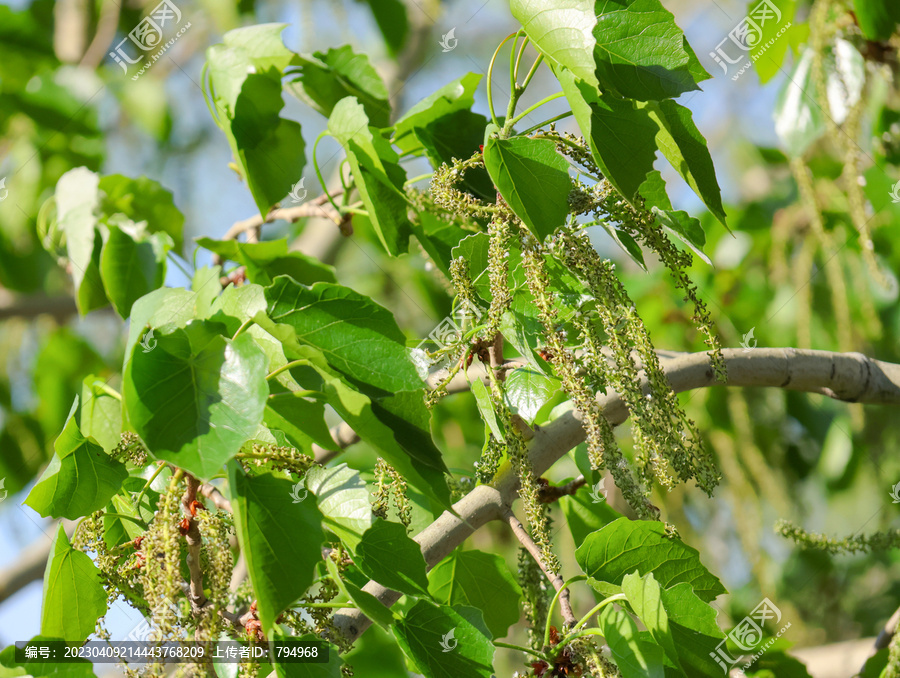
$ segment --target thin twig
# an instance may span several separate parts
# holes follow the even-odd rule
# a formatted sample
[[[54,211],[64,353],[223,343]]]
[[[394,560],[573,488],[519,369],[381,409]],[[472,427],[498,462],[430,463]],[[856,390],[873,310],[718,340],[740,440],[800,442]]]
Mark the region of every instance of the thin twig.
[[[557,501],[563,496],[575,494],[578,489],[585,485],[586,481],[584,476],[580,476],[564,485],[559,486],[555,486],[548,484],[542,484],[539,488],[539,500],[543,503],[552,503]]]
[[[564,589],[565,582],[560,575],[549,570],[543,559],[541,550],[532,539],[522,524],[516,517],[510,508],[504,516],[518,540],[534,559],[545,574],[550,582],[559,593],[559,600],[560,610],[567,627],[574,627],[577,622],[570,604],[568,588]]]
[[[333,221],[340,229],[343,235],[348,236],[352,234],[349,215],[342,215],[335,212],[329,201],[329,196],[333,197],[340,196],[343,192],[343,188],[337,188],[294,207],[278,208],[271,210],[264,219],[260,214],[256,214],[246,219],[234,223],[224,235],[223,240],[235,239],[242,234],[247,234],[248,242],[258,242],[261,225],[279,220],[295,222],[302,218],[319,216],[323,216]],[[218,265],[222,263],[222,258],[215,254],[213,258],[214,263]]]
[[[203,589],[203,576],[200,556],[202,540],[198,525],[194,515],[194,504],[201,484],[199,480],[190,474],[186,474],[187,488],[181,500],[187,521],[188,528],[185,534],[185,538],[188,548],[187,563],[190,574],[190,599],[192,610],[195,616],[199,616],[200,612],[207,602]]]

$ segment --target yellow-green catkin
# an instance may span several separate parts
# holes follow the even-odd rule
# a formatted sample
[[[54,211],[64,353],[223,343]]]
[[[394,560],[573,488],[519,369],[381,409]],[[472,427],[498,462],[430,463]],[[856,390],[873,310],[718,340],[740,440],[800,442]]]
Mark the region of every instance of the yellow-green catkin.
[[[201,563],[204,576],[204,585],[208,592],[208,605],[204,608],[202,617],[199,623],[202,640],[215,640],[226,627],[226,620],[218,613],[228,607],[230,591],[230,581],[234,565],[229,538],[233,533],[233,517],[226,512],[219,510],[199,510],[195,518],[202,537],[201,554]]]
[[[180,567],[182,539],[179,529],[181,514],[181,485],[177,475],[172,477],[168,487],[159,496],[157,512],[142,540],[143,565],[140,569],[144,595],[152,614],[158,641],[180,636],[181,621],[176,610],[178,601],[184,597],[181,588],[182,577]]]
[[[853,535],[841,538],[835,538],[819,533],[808,532],[786,520],[780,520],[775,527],[775,531],[783,536],[792,540],[798,545],[804,548],[820,550],[833,554],[879,551],[897,548],[900,544],[900,529],[877,532],[867,535]]]
[[[518,553],[518,580],[522,593],[522,604],[528,624],[529,647],[541,651],[543,644],[543,639],[551,597],[550,588],[540,567],[525,549],[520,549]]]
[[[549,293],[549,279],[540,246],[529,234],[523,232],[523,258],[529,289],[534,298],[539,318],[545,329],[545,339],[550,350],[551,361],[564,389],[571,397],[575,406],[581,414],[586,434],[589,456],[593,467],[597,469],[608,468],[625,499],[642,519],[654,520],[659,518],[659,511],[646,499],[646,492],[634,478],[615,441],[611,426],[604,416],[593,391],[589,388],[580,374],[575,358],[566,346],[564,337],[557,326],[558,312]]]
[[[372,502],[372,511],[377,516],[387,520],[390,502],[393,502],[401,523],[408,528],[411,521],[411,505],[408,498],[406,481],[401,474],[383,459],[378,458],[374,471],[376,486]]]
[[[249,450],[238,454],[238,458],[246,465],[254,465],[258,466],[268,465],[271,469],[284,471],[302,477],[315,464],[315,460],[311,457],[290,446],[281,446],[273,444],[253,444]]]

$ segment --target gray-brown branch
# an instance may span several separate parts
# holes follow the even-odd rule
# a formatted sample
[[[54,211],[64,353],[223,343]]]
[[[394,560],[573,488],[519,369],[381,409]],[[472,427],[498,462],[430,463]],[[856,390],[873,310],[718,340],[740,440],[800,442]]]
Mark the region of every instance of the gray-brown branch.
[[[731,349],[722,350],[728,372],[727,387],[775,387],[822,394],[839,400],[871,404],[900,404],[900,365],[878,361],[857,353],[842,353],[784,348],[757,348],[750,351]],[[427,567],[433,567],[487,522],[501,519],[517,497],[519,481],[509,465],[503,464],[492,485],[480,485],[453,506],[459,517],[446,512],[414,538],[421,546]],[[569,411],[546,426],[537,428],[529,447],[530,462],[536,476],[542,475],[553,463],[585,439],[579,412]],[[707,353],[693,353],[662,359],[662,366],[674,391],[681,392],[717,385]],[[354,640],[372,624],[359,610],[346,608],[335,613],[335,624],[348,640]],[[615,426],[625,421],[628,415],[627,407],[618,392],[597,395],[606,418]],[[389,607],[399,599],[400,595],[371,580],[363,589]],[[643,389],[649,393],[649,386],[644,378]]]
[[[567,627],[572,628],[578,623],[572,610],[569,598],[569,590],[564,588],[565,583],[561,576],[548,568],[540,549],[530,536],[525,528],[510,509],[505,514],[504,518],[509,524],[515,536],[540,567],[556,591],[563,589],[559,595],[560,610]]]

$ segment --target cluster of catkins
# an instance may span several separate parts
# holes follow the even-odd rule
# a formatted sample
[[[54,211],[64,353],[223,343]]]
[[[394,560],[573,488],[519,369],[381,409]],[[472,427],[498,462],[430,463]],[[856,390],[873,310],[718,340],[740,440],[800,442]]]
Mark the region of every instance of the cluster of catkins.
[[[433,176],[430,199],[454,219],[488,222],[490,303],[479,327],[455,347],[458,357],[431,399],[442,397],[445,387],[473,353],[492,365],[487,366],[492,406],[506,436],[501,440],[489,437],[475,475],[482,483],[490,483],[504,454],[520,478],[520,491],[533,537],[554,572],[558,565],[550,550],[546,511],[538,498],[538,486],[528,461],[526,444],[529,431],[510,411],[504,393],[504,374],[493,355],[486,361],[483,348],[494,345],[505,313],[511,310],[514,295],[525,292],[510,283],[510,266],[522,269],[527,285],[528,301],[542,330],[537,346],[582,417],[592,468],[610,472],[624,497],[640,518],[659,520],[659,510],[648,500],[653,482],[667,489],[692,479],[709,494],[719,481],[719,472],[702,446],[696,426],[686,415],[667,380],[647,330],[617,273],[615,264],[597,254],[577,216],[586,215],[629,236],[655,253],[694,310],[692,318],[710,351],[711,366],[719,379],[725,381],[725,366],[708,311],[687,273],[692,256],[676,247],[653,212],[636,203],[627,201],[603,178],[582,138],[560,134],[552,128],[534,136],[556,141],[557,149],[598,181],[590,186],[573,181],[568,203],[570,215],[567,222],[541,243],[500,197],[491,205],[458,188],[466,171],[483,166],[481,154],[441,167]],[[634,454],[631,460],[620,450],[596,394],[615,390],[630,409]],[[451,262],[451,280],[459,302],[483,307],[464,259]],[[554,290],[561,264],[567,276],[575,277],[581,293],[578,300]]]

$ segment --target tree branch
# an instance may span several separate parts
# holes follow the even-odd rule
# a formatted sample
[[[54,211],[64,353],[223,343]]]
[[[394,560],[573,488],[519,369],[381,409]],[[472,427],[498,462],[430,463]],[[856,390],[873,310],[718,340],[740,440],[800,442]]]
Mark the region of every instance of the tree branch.
[[[727,387],[776,387],[822,394],[842,401],[876,404],[900,404],[900,365],[878,361],[857,353],[842,353],[784,348],[758,348],[748,352],[738,349],[722,350],[728,372]],[[453,506],[459,518],[445,512],[413,539],[420,544],[427,566],[433,567],[487,522],[501,518],[517,497],[519,481],[509,464],[505,463],[498,472],[492,485],[480,485]],[[557,460],[585,439],[580,414],[570,410],[546,426],[537,428],[529,449],[529,458],[535,475],[540,476]],[[662,359],[662,366],[674,391],[681,392],[718,385],[708,355],[704,352]],[[359,610],[344,608],[334,615],[335,625],[351,642],[372,624]],[[621,396],[615,392],[597,395],[602,411],[612,425],[619,425],[627,419],[628,410]],[[388,606],[396,602],[401,595],[371,581],[362,588]],[[649,393],[647,380],[642,376],[642,388]]]
[[[192,475],[186,474],[187,488],[183,496],[182,501],[187,529],[183,531],[188,549],[186,560],[190,575],[190,596],[191,607],[194,615],[199,615],[207,601],[203,586],[203,574],[201,564],[201,551],[202,539],[197,522],[194,517],[197,494],[201,483]]]
[[[46,568],[52,542],[48,536],[46,540],[42,537],[39,541],[32,544],[25,548],[11,565],[0,571],[0,604],[32,582],[42,579]],[[63,522],[66,534],[70,539],[74,532],[77,522],[65,520]],[[48,528],[47,532],[54,532]],[[53,523],[54,528],[57,523]]]
[[[256,214],[246,219],[234,223],[224,235],[223,240],[235,239],[244,233],[248,234],[248,238],[258,240],[258,232],[263,224],[281,220],[295,222],[302,218],[311,217],[325,217],[334,222],[345,236],[352,233],[349,220],[350,215],[343,215],[336,213],[329,200],[329,194],[332,198],[342,195],[344,188],[336,188],[302,204],[292,207],[272,209],[264,219],[260,214]],[[221,264],[221,258],[215,255],[213,259],[214,263]]]
[[[549,570],[542,556],[541,549],[537,546],[524,527],[509,508],[503,517],[509,524],[515,536],[540,567],[557,592],[563,589],[565,583],[561,576]],[[559,595],[560,610],[568,629],[578,624],[571,607],[568,589],[564,589]]]

